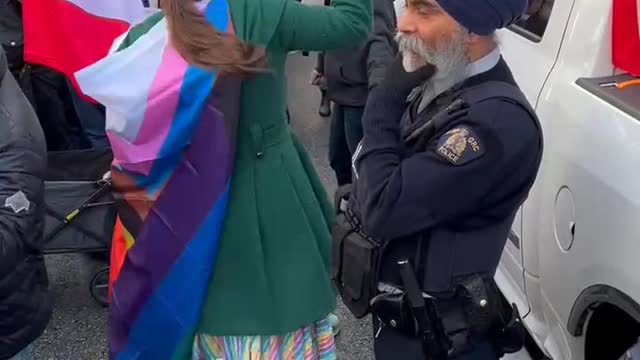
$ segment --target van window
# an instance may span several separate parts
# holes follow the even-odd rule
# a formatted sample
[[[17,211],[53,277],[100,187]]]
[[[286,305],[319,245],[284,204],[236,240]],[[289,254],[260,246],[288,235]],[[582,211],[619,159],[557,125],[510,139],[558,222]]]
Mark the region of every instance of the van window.
[[[546,29],[551,13],[554,4],[554,0],[531,0],[523,18],[510,27],[513,31],[536,42],[541,41]]]

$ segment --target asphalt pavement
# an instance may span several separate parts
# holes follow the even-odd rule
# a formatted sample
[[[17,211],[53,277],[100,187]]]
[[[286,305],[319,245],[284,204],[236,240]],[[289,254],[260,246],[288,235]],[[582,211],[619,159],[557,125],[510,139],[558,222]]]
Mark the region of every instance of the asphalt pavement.
[[[89,283],[94,273],[104,267],[106,263],[81,255],[47,255],[47,263],[54,306],[53,318],[46,331],[36,344],[35,360],[109,360],[106,345],[106,318],[107,310],[92,299],[89,292]],[[288,72],[289,104],[292,126],[309,152],[316,168],[329,193],[333,193],[336,187],[332,172],[328,164],[328,140],[330,120],[317,115],[320,96],[318,89],[309,85],[310,72],[315,63],[315,55],[307,57],[295,54],[290,56],[287,68]],[[341,304],[336,312],[342,323],[342,330],[337,340],[338,360],[372,360],[371,321],[368,317],[362,320],[356,320]],[[510,359],[526,359],[526,357],[517,356]]]

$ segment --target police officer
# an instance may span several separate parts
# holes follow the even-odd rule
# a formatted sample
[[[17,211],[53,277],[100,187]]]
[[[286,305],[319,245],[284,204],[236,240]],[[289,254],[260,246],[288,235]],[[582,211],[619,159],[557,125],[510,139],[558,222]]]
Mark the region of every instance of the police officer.
[[[492,280],[516,212],[528,194],[539,168],[542,150],[542,134],[535,114],[517,85],[494,39],[494,31],[515,22],[525,10],[527,0],[407,0],[405,11],[399,21],[397,39],[402,56],[391,66],[383,83],[370,93],[363,119],[364,137],[354,157],[355,186],[347,208],[360,230],[380,246],[377,296],[371,302],[374,321],[376,359],[496,359],[523,346],[523,330],[516,309],[503,303]],[[348,273],[354,266],[340,265],[337,271],[339,287],[358,277]],[[501,336],[513,330],[511,339]],[[351,250],[350,254],[370,254]]]

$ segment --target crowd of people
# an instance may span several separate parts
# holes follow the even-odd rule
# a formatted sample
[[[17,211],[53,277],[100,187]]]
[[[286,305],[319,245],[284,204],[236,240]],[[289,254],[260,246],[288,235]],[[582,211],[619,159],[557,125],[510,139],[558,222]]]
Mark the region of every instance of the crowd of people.
[[[160,8],[116,40],[106,58],[75,74],[82,91],[101,105],[86,102],[72,87],[68,101],[81,119],[94,119],[81,127],[92,147],[111,147],[114,154],[112,175],[123,232],[118,257],[112,256],[112,281],[108,331],[110,359],[335,359],[336,291],[356,317],[373,314],[375,359],[496,359],[523,347],[524,332],[516,306],[503,302],[492,279],[517,209],[526,198],[539,169],[543,136],[537,118],[501,56],[494,32],[518,20],[527,10],[527,0],[335,0],[323,7],[290,0],[161,0]],[[45,139],[37,116],[2,54],[0,70],[0,359],[29,360],[34,343],[52,316],[42,251],[43,196],[46,150]],[[332,117],[329,159],[339,186],[333,206],[308,156],[288,123],[285,63],[290,52],[297,50],[323,53],[313,78],[326,92],[320,111]]]

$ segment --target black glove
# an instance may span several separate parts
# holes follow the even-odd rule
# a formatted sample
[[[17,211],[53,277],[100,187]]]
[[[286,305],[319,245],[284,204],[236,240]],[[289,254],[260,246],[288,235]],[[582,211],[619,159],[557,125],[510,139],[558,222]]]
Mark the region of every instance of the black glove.
[[[399,98],[406,99],[406,98],[414,88],[422,84],[432,77],[435,73],[436,69],[434,65],[428,64],[412,72],[405,71],[403,64],[402,54],[399,54],[387,69],[384,79],[378,87],[383,89],[388,94]]]

